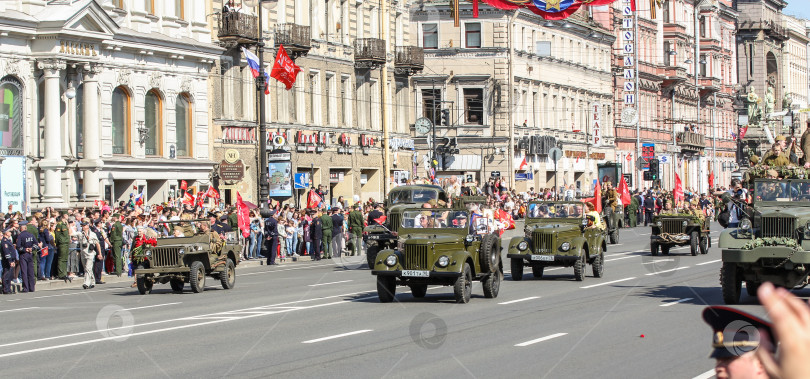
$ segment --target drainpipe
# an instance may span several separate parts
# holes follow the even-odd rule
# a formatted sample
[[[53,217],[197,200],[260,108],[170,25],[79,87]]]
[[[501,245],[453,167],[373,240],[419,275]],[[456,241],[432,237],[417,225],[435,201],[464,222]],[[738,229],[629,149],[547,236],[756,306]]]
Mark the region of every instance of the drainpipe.
[[[390,185],[389,181],[390,171],[390,126],[388,122],[389,118],[388,93],[388,63],[384,62],[381,68],[381,90],[382,124],[383,139],[382,143],[383,153],[383,168],[384,170],[383,197],[388,194]],[[389,41],[390,18],[388,16],[388,1],[380,1],[381,5],[380,20],[380,25],[382,33],[381,39],[384,41],[386,48],[386,55],[390,46]]]
[[[513,93],[514,72],[513,67],[513,57],[514,51],[512,31],[514,23],[521,10],[517,9],[510,18],[507,24],[507,36],[508,58],[508,104],[510,110],[508,114],[508,142],[507,165],[509,174],[509,188],[514,188],[515,182],[514,178],[515,174],[514,165],[514,139],[513,137],[515,133],[514,128],[513,111],[511,108],[514,99],[512,99]]]

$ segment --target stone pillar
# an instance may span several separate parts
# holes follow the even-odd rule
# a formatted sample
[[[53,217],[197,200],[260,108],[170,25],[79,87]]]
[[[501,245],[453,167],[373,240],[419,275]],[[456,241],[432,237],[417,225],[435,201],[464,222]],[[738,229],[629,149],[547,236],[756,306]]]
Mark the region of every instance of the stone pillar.
[[[98,79],[97,73],[101,70],[98,66],[86,65],[83,69],[83,115],[84,157],[79,162],[79,166],[83,171],[83,178],[84,192],[87,200],[99,200],[101,195],[99,176],[99,170],[103,167],[103,162],[100,158],[100,127],[99,112]]]
[[[66,162],[62,159],[61,116],[60,73],[66,66],[64,61],[58,60],[38,61],[38,68],[44,71],[44,115],[45,123],[44,140],[45,144],[44,159],[39,162],[40,169],[44,170],[44,189],[42,197],[42,203],[63,203],[62,189],[62,175]]]

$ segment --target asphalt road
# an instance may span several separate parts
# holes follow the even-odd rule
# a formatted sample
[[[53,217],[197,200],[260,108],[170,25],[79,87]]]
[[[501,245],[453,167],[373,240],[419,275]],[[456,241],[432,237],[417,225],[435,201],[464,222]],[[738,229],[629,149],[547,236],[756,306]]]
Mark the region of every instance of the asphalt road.
[[[142,296],[125,283],[109,284],[90,290],[73,289],[46,291],[0,298],[0,363],[4,377],[65,377],[106,378],[111,376],[136,377],[328,377],[332,378],[425,377],[496,377],[525,376],[555,378],[677,378],[710,377],[714,362],[708,358],[712,334],[699,315],[706,305],[722,304],[719,283],[719,250],[714,246],[707,255],[691,256],[687,247],[673,250],[671,256],[649,256],[649,228],[622,229],[621,244],[607,246],[604,278],[596,279],[589,274],[583,282],[573,281],[573,269],[547,269],[544,279],[534,279],[528,269],[522,282],[513,282],[506,263],[506,276],[497,299],[484,299],[480,283],[475,283],[470,304],[454,304],[451,287],[430,287],[425,299],[414,299],[404,287],[398,287],[397,302],[387,304],[378,303],[374,276],[357,261],[304,262],[278,267],[262,266],[238,269],[236,288],[227,291],[209,277],[204,294],[172,293],[168,285],[156,285],[152,295]],[[743,294],[741,309],[759,314],[764,312],[754,299]]]

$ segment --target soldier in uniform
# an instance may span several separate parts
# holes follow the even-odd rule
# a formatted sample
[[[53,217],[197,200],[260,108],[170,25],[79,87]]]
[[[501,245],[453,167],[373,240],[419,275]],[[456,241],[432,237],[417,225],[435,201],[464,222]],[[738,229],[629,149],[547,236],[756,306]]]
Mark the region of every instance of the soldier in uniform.
[[[705,322],[711,327],[713,332],[712,351],[710,357],[716,360],[715,371],[717,378],[758,378],[767,379],[769,376],[764,366],[756,354],[756,349],[765,349],[772,353],[775,349],[776,343],[771,323],[749,314],[729,307],[721,306],[712,306],[704,309],[702,316]],[[769,339],[763,342],[765,335]],[[759,333],[760,329],[767,333]]]
[[[67,274],[67,265],[69,254],[69,246],[71,238],[68,223],[68,215],[67,212],[60,214],[59,222],[56,227],[55,232],[55,241],[57,245],[58,255],[57,278],[63,280],[68,281],[70,277]]]
[[[806,167],[810,167],[810,122],[809,120],[807,126],[801,137],[800,142],[800,147],[803,154],[800,163]]]
[[[110,236],[110,240],[112,244],[114,268],[114,274],[120,277],[122,272],[123,263],[122,256],[123,234],[123,226],[120,220],[120,214],[114,213],[112,216],[115,221],[111,229]]]
[[[640,204],[638,196],[634,194],[635,195],[631,197],[631,201],[627,208],[627,214],[628,212],[627,219],[628,217],[629,226],[632,228],[636,227],[638,222],[637,214],[639,210]]]
[[[781,136],[777,136],[776,141],[772,146],[771,150],[768,151],[763,157],[761,161],[764,164],[768,166],[786,166],[790,164],[790,161],[785,151],[785,137],[780,135]]]
[[[39,238],[38,221],[37,217],[32,216],[27,219],[28,223],[26,227],[26,231],[31,234],[34,238],[35,244],[40,248],[43,246]],[[33,266],[35,277],[39,271],[38,262],[39,258],[39,254],[35,252],[32,257],[33,261]],[[45,280],[42,278],[37,278],[40,280]]]
[[[217,215],[213,213],[209,213],[208,216],[209,220],[209,224],[210,230],[220,234],[224,234],[224,230],[220,224],[219,224]]]
[[[323,244],[324,256],[327,260],[332,258],[331,244],[333,235],[332,232],[333,225],[333,221],[330,215],[325,212],[321,217],[321,222],[323,233]]]
[[[34,292],[35,290],[36,278],[33,264],[34,248],[37,246],[36,237],[26,229],[21,232],[17,237],[16,246],[19,253],[19,258],[21,270],[21,274],[23,281],[23,292]],[[28,222],[24,220],[19,222],[20,227],[28,224]]]
[[[317,261],[321,260],[321,246],[323,235],[323,228],[321,222],[321,210],[319,209],[313,214],[311,214],[312,218],[312,222],[310,226],[310,233],[312,240],[312,259]]]
[[[14,268],[16,267],[19,257],[16,249],[12,240],[12,228],[8,227],[3,232],[2,238],[0,241],[0,250],[2,262],[3,275],[2,276],[2,288],[5,294],[11,294],[11,282],[14,277]]]
[[[275,261],[278,247],[278,224],[275,218],[275,212],[271,210],[267,213],[261,216],[266,217],[264,224],[264,233],[267,252],[267,265],[276,265]]]
[[[663,210],[660,215],[677,215],[677,211],[673,208],[673,203],[671,202],[666,202]]]
[[[352,240],[352,249],[351,256],[357,256],[361,255],[362,236],[364,225],[362,213],[360,211],[361,207],[359,204],[354,206],[354,209],[349,214],[348,225]]]

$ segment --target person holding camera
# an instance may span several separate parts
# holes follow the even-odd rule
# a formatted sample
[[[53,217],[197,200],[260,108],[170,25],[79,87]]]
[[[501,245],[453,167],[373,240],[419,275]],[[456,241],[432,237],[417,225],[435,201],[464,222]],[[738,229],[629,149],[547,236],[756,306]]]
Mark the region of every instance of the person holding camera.
[[[94,271],[93,267],[95,259],[102,260],[101,250],[101,246],[98,238],[96,234],[90,230],[90,219],[84,219],[81,224],[81,232],[76,235],[81,255],[81,259],[84,266],[85,275],[83,289],[94,288],[95,284]]]

